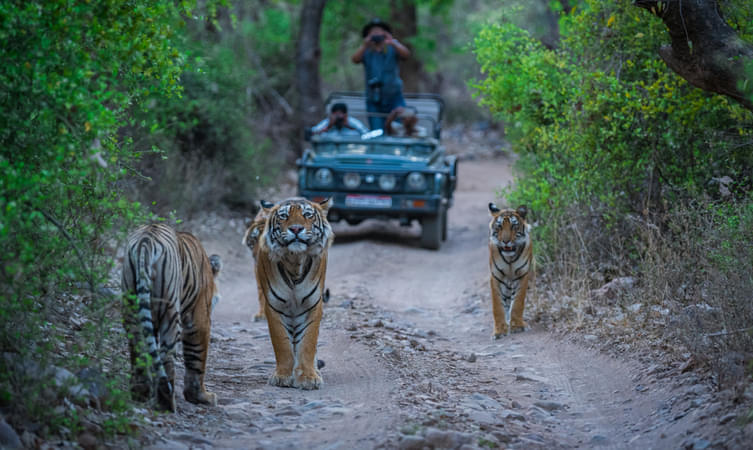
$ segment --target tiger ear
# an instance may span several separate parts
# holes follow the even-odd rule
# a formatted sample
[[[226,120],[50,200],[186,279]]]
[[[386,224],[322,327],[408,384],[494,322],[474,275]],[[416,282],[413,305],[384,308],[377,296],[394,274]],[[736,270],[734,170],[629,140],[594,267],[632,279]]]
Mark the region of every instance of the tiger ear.
[[[489,210],[492,215],[499,212],[501,210],[492,202],[490,202],[488,206],[489,208]]]
[[[521,218],[526,219],[527,211],[527,207],[524,205],[522,205],[518,207],[516,211]]]
[[[260,200],[260,204],[261,208],[267,211],[274,207],[275,206],[274,203],[264,200]]]
[[[333,205],[333,201],[332,197],[330,197],[320,202],[318,203],[326,214],[332,206]]]

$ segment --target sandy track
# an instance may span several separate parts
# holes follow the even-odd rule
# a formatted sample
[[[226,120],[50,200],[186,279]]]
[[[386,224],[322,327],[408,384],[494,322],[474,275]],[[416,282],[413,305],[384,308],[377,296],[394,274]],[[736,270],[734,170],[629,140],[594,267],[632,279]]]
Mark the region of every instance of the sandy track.
[[[265,323],[251,322],[258,307],[251,254],[241,246],[242,224],[236,218],[220,229],[211,225],[195,228],[210,253],[220,253],[226,262],[220,279],[223,298],[214,314],[213,337],[207,380],[208,388],[218,394],[220,406],[208,409],[179,401],[179,413],[157,419],[154,433],[146,433],[143,439],[157,447],[284,448],[317,448],[430,447],[439,437],[450,447],[463,444],[523,448],[666,448],[679,447],[690,425],[690,418],[672,419],[671,386],[653,380],[650,388],[643,386],[641,368],[618,361],[536,329],[492,342],[486,240],[489,201],[495,200],[495,191],[511,181],[510,162],[505,159],[461,162],[455,204],[449,213],[449,239],[438,252],[418,248],[420,228],[368,221],[356,227],[335,224],[336,242],[330,252],[327,283],[333,299],[326,305],[318,356],[325,361],[323,389],[311,392],[267,386],[274,359]],[[447,430],[443,436],[433,431]]]

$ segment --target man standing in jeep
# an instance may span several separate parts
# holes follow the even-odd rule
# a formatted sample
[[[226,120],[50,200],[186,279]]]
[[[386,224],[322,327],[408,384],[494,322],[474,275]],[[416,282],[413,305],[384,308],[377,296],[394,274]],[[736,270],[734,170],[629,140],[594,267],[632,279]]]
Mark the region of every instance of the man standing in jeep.
[[[361,45],[351,58],[354,63],[364,63],[366,86],[366,104],[368,113],[378,113],[374,115],[369,115],[369,125],[372,130],[383,128],[386,115],[398,107],[406,106],[402,91],[403,83],[399,75],[398,57],[405,59],[411,56],[410,50],[393,37],[391,27],[376,17],[364,26],[362,33],[364,39]]]

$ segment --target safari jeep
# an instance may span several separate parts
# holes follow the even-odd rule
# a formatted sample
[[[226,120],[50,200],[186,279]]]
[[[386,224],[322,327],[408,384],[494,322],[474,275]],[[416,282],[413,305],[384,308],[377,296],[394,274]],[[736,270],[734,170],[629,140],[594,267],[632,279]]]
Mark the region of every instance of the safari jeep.
[[[368,218],[399,220],[401,225],[409,226],[414,219],[422,224],[421,247],[438,249],[442,240],[447,240],[447,212],[452,205],[457,179],[457,162],[455,156],[447,156],[440,142],[443,102],[439,96],[427,94],[405,94],[406,104],[415,110],[419,126],[424,128],[426,137],[399,137],[387,136],[379,129],[360,136],[347,137],[320,135],[308,138],[310,145],[298,161],[298,195],[317,202],[332,196],[334,203],[327,216],[332,223],[344,220],[353,226]],[[335,103],[347,103],[349,115],[368,124],[364,95],[360,93],[334,93],[327,98],[326,111]]]

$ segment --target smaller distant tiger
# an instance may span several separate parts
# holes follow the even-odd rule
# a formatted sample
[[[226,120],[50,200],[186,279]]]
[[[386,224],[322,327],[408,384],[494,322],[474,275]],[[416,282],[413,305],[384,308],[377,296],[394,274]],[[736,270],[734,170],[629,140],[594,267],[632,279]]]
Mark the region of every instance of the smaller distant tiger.
[[[500,210],[494,203],[489,203],[489,210],[491,214],[489,246],[490,255],[489,259],[492,308],[494,324],[493,338],[497,339],[508,333],[508,317],[509,319],[509,330],[513,332],[525,331],[527,325],[523,318],[523,314],[528,284],[533,272],[533,252],[529,226],[526,221],[527,207],[521,206],[515,210],[509,209]]]
[[[251,251],[255,264],[258,260],[259,250],[259,239],[263,232],[270,211],[274,204],[264,200],[260,200],[261,207],[256,215],[253,219],[247,219],[245,224],[247,228],[242,240],[242,244],[247,246]],[[265,312],[265,307],[264,296],[257,280],[257,291],[259,306],[259,311],[254,317],[254,321],[261,321],[266,319]]]

